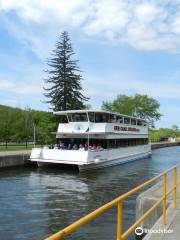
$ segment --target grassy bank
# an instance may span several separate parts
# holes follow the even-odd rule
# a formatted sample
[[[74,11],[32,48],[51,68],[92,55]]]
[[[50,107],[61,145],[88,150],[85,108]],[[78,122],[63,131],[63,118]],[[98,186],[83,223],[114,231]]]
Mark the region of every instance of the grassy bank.
[[[7,149],[6,146],[0,146],[0,152],[5,151],[11,151],[26,150],[30,150],[35,146],[31,145],[27,146],[27,149],[26,146],[22,145],[23,146],[19,145],[21,146],[7,146]]]

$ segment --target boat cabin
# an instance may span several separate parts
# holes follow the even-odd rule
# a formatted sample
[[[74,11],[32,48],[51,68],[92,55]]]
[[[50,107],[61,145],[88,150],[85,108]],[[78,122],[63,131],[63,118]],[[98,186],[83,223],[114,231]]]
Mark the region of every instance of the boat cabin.
[[[120,114],[107,111],[99,110],[71,110],[67,111],[61,111],[53,113],[58,116],[59,123],[58,130],[56,134],[57,142],[58,146],[63,143],[66,149],[75,146],[84,146],[92,146],[98,146],[103,149],[115,148],[126,147],[131,146],[144,145],[148,144],[148,126],[146,121],[142,119],[125,115]]]
[[[139,126],[147,126],[147,122],[145,120],[138,118],[120,114],[116,113],[109,112],[109,111],[98,110],[92,111],[94,110],[71,110],[67,111],[63,111],[55,112],[54,114],[59,116],[59,119],[60,123],[80,122],[84,122],[101,123],[117,123],[126,124],[134,126],[136,125]]]

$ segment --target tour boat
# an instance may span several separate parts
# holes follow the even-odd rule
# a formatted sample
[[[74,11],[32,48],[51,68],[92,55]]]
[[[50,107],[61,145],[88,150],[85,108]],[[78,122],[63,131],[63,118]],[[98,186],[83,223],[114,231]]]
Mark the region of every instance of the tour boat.
[[[103,110],[69,110],[67,111],[62,111],[54,112],[54,114],[58,116],[59,122],[58,129],[56,133],[56,138],[57,142],[54,147],[50,146],[46,146],[42,148],[33,148],[30,157],[30,161],[36,161],[39,166],[50,164],[55,164],[76,165],[80,171],[96,169],[122,164],[132,161],[147,158],[151,155],[151,148],[148,136],[148,123],[143,119]]]

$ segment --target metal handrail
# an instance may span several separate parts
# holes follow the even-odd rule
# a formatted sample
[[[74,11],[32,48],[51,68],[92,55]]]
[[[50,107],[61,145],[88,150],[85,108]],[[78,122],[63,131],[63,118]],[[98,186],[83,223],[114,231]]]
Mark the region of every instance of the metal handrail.
[[[165,226],[166,222],[166,217],[167,197],[168,195],[173,192],[173,201],[174,209],[176,209],[177,205],[177,185],[180,184],[180,180],[177,180],[177,168],[180,167],[180,163],[178,163],[178,164],[174,166],[166,171],[155,177],[138,186],[126,193],[120,196],[90,213],[78,220],[73,223],[67,227],[54,234],[46,239],[47,240],[59,240],[63,238],[65,236],[69,234],[81,226],[95,218],[105,212],[109,209],[115,206],[117,206],[117,240],[121,240],[126,239],[127,236],[131,234],[140,223],[149,216],[150,213],[154,210],[162,203],[163,203],[162,219],[162,222]],[[123,233],[122,232],[122,209],[123,201],[133,194],[155,181],[163,176],[163,196],[148,210],[131,226]],[[172,171],[173,171],[173,186],[168,192],[167,189],[167,174]]]

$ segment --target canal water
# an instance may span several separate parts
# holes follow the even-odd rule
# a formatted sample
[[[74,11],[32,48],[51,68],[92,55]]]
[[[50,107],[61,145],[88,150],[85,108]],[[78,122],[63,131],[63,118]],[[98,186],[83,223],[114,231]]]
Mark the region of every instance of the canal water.
[[[23,167],[4,169],[0,169],[0,240],[32,240],[43,239],[59,230],[105,203],[140,184],[141,183],[157,175],[180,161],[180,147],[172,147],[153,150],[151,158],[92,172],[86,173],[80,173],[76,170],[61,169],[58,167],[45,168],[29,167]],[[64,239],[79,240],[116,239],[116,207],[78,230]],[[125,230],[135,219],[135,201],[137,194],[125,201],[123,208],[124,217],[123,220],[123,229]],[[134,233],[127,239],[135,239]]]

